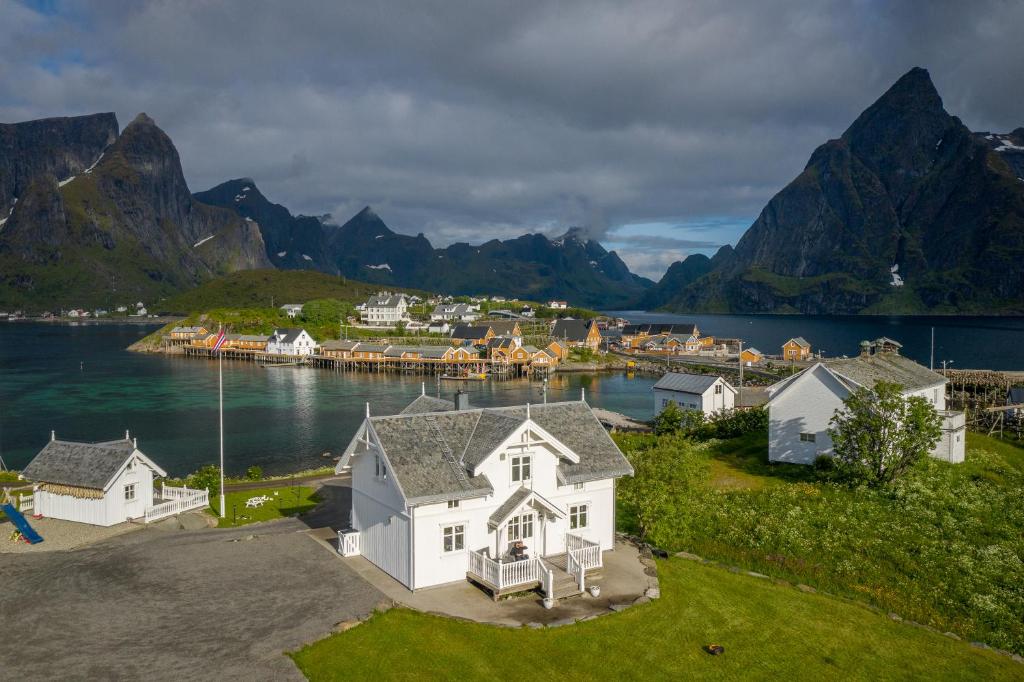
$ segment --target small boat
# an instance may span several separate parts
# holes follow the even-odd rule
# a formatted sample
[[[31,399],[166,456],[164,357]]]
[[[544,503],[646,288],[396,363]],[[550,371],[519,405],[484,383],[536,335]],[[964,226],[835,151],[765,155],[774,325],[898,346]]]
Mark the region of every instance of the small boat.
[[[469,373],[464,375],[449,375],[445,374],[440,377],[441,380],[456,381],[484,381],[487,377],[487,373]]]

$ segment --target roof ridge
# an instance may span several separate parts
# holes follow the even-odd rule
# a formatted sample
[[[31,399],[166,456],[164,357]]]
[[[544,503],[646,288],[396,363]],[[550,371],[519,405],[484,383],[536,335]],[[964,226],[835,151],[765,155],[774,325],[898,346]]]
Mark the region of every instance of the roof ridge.
[[[482,408],[477,414],[477,418],[473,425],[470,435],[467,439],[459,458],[459,462],[464,466],[465,460],[465,454],[473,440],[475,433],[483,414]]]

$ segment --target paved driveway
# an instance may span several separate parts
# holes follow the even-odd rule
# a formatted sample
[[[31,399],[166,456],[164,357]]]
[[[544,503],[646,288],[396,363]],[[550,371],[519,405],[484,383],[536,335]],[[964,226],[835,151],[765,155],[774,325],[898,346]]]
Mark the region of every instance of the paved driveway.
[[[0,679],[146,679],[169,680],[220,679],[303,679],[284,653],[329,634],[336,623],[368,614],[383,597],[304,531],[309,527],[297,519],[229,530],[176,531],[144,530],[114,538],[86,549],[31,555],[0,555],[0,620],[5,626],[0,642]]]

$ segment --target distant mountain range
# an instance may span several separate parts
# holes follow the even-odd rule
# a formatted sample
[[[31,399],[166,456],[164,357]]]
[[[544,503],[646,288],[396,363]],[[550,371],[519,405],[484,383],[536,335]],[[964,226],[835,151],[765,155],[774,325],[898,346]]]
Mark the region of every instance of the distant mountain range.
[[[1007,134],[971,133],[959,119],[947,113],[927,71],[916,67],[903,76],[838,138],[815,149],[804,171],[771,200],[734,248],[726,245],[710,260],[696,255],[673,265],[663,279],[643,296],[646,305],[680,311],[765,313],[778,312],[825,314],[870,313],[1024,313],[1024,127]]]
[[[500,294],[539,300],[558,298],[594,308],[644,307],[686,312],[881,313],[1024,313],[1024,127],[1005,134],[973,133],[947,111],[926,70],[915,68],[903,76],[841,135],[816,149],[802,173],[772,198],[735,247],[724,246],[711,258],[697,254],[672,265],[657,284],[631,273],[623,261],[575,227],[554,240],[542,234],[436,248],[422,235],[395,234],[369,206],[340,226],[327,217],[296,215],[265,197],[251,178],[232,180],[195,195],[189,193],[173,143],[144,113],[120,132],[113,113],[0,125],[0,309],[103,305],[134,300],[154,301],[234,271],[262,268],[313,270],[388,287],[408,287],[453,294]]]
[[[115,116],[110,113],[0,125],[0,264],[0,309],[19,307],[32,309],[111,305],[137,300],[153,302],[227,273],[254,268],[308,269],[390,287],[409,287],[454,294],[501,294],[533,299],[561,298],[582,306],[620,306],[636,300],[653,282],[632,274],[620,258],[574,228],[556,240],[535,233],[506,241],[492,240],[479,245],[460,243],[436,250],[421,233],[415,237],[394,233],[369,206],[341,226],[324,217],[299,216],[265,198],[252,179],[233,180],[193,196],[188,190],[175,146],[148,116],[141,114],[119,134]]]
[[[340,226],[326,219],[292,214],[284,207],[270,202],[250,178],[231,180],[194,196],[200,201],[232,210],[259,223],[270,259],[279,268],[313,269],[392,287],[411,287],[453,294],[502,294],[535,300],[562,298],[581,305],[615,307],[633,302],[654,282],[632,274],[615,252],[608,252],[596,241],[588,239],[582,230],[574,228],[554,240],[540,234],[528,234],[512,240],[493,240],[477,245],[459,243],[435,249],[422,233],[413,236],[394,233],[369,206]]]

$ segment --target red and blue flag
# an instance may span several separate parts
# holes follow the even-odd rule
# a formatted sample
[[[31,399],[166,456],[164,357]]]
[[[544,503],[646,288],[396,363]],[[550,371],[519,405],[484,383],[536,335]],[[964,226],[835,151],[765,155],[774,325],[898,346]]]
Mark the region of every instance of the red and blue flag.
[[[224,344],[226,340],[226,336],[225,332],[222,328],[219,332],[214,344],[212,351],[213,353],[217,353],[221,348]]]

